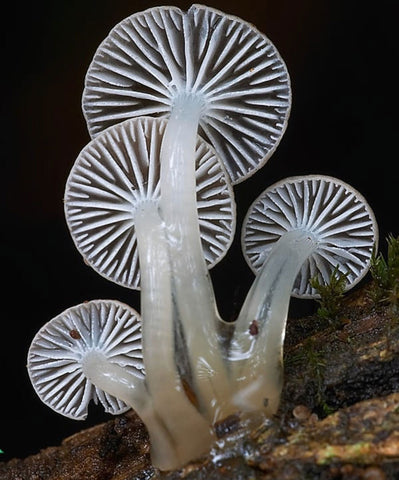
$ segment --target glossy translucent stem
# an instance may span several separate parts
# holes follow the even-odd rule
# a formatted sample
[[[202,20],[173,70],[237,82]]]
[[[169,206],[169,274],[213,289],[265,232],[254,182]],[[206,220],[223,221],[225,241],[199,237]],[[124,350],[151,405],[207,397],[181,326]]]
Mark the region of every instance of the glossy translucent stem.
[[[218,333],[218,324],[220,320],[217,310],[213,289],[201,245],[196,196],[195,155],[198,125],[201,112],[201,103],[197,98],[186,95],[176,101],[165,131],[161,152],[161,213],[167,227],[168,246],[171,260],[173,297],[176,303],[177,315],[175,319],[178,329],[182,331],[180,350],[188,354],[190,371],[186,372],[202,411],[212,423],[230,412],[224,403],[229,397],[229,383],[220,348]]]
[[[209,449],[214,440],[208,423],[199,413],[187,397],[177,372],[175,352],[175,338],[174,323],[175,309],[172,301],[170,264],[165,235],[164,225],[159,214],[157,204],[153,202],[144,202],[135,213],[135,224],[139,254],[141,278],[141,307],[144,363],[146,371],[146,385],[152,400],[152,405],[169,435],[169,441],[173,446],[172,453],[168,443],[168,451],[156,450],[157,466],[162,469],[177,468],[190,460],[197,458]]]
[[[231,345],[230,356],[232,372],[236,383],[234,402],[241,411],[264,411],[268,414],[275,413],[279,404],[283,382],[283,346],[290,298],[295,279],[302,265],[317,246],[317,242],[313,235],[299,230],[285,233],[275,245],[257,276],[246,298],[236,323],[236,327]]]
[[[175,468],[176,463],[181,464],[176,462],[175,445],[174,439],[170,435],[162,421],[158,417],[146,388],[144,380],[130,374],[120,366],[109,361],[102,352],[93,350],[85,358],[83,364],[83,371],[86,376],[96,387],[121,400],[131,407],[138,415],[146,426],[150,438],[151,448],[151,455],[152,461],[155,466],[168,468]]]

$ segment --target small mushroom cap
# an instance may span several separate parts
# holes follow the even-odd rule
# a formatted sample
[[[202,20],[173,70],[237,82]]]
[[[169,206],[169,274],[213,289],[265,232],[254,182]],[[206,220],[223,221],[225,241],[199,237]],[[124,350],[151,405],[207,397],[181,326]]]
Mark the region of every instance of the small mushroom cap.
[[[55,411],[73,419],[84,420],[87,416],[89,402],[92,400],[96,403],[101,402],[106,412],[117,414],[127,411],[130,407],[123,402],[94,386],[85,376],[82,370],[82,362],[87,354],[94,351],[102,353],[108,361],[117,364],[136,377],[144,378],[144,368],[142,356],[141,325],[137,312],[125,304],[110,300],[94,300],[69,308],[43,326],[35,336],[29,349],[27,369],[34,389],[42,401]]]
[[[243,180],[265,164],[274,151],[286,128],[291,104],[290,81],[286,67],[278,52],[269,39],[252,25],[238,18],[202,5],[193,5],[186,13],[175,7],[155,7],[130,16],[115,26],[99,47],[87,72],[82,102],[83,110],[91,137],[95,136],[109,126],[131,117],[154,115],[168,117],[176,98],[187,93],[198,95],[204,106],[198,133],[212,145],[224,163],[233,184]]]
[[[310,278],[317,277],[321,282],[328,283],[332,272],[338,266],[340,272],[347,275],[347,289],[351,288],[361,280],[368,271],[373,250],[377,246],[378,236],[378,229],[374,214],[362,195],[346,183],[332,177],[320,175],[309,175],[301,177],[292,177],[276,183],[265,190],[253,203],[248,212],[243,225],[242,236],[243,251],[247,262],[255,274],[259,271],[277,240],[286,232],[294,230],[302,230],[313,234],[318,241],[318,248],[304,263],[294,283],[293,296],[304,298],[314,298],[319,296],[309,283]]]
[[[111,127],[98,136],[81,151],[72,169],[67,182],[64,200],[66,220],[76,246],[86,262],[102,276],[126,288],[139,289],[140,279],[137,243],[135,231],[135,210],[143,202],[158,202],[160,190],[160,151],[167,120],[147,117],[141,117],[126,121]],[[205,259],[209,268],[216,264],[226,253],[232,242],[235,230],[235,207],[233,191],[223,166],[209,145],[198,136],[196,155],[197,200],[200,230]]]

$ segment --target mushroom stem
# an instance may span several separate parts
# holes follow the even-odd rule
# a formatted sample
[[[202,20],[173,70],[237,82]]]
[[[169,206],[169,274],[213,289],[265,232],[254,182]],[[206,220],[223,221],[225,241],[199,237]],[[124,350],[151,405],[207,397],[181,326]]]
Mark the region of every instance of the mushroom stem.
[[[176,454],[176,446],[174,441],[161,419],[157,415],[153,407],[152,401],[147,391],[145,384],[145,380],[133,376],[120,366],[111,362],[99,351],[94,350],[87,354],[82,362],[82,369],[87,378],[98,388],[116,397],[132,407],[146,426],[150,438],[151,448],[151,455],[153,464],[162,469],[169,469],[174,468],[181,463]]]
[[[135,213],[135,223],[140,263],[142,293],[141,298],[141,308],[143,335],[143,354],[146,373],[146,385],[150,394],[153,407],[165,427],[168,437],[167,445],[163,445],[162,437],[153,444],[153,463],[162,470],[177,468],[191,460],[198,457],[209,449],[214,440],[208,423],[195,408],[186,395],[177,371],[175,353],[175,327],[173,323],[175,312],[172,302],[170,268],[170,264],[165,235],[164,225],[159,215],[157,202],[150,201],[142,203]]]
[[[82,370],[85,376],[98,388],[123,401],[132,407],[141,417],[141,413],[148,403],[150,399],[146,389],[144,379],[136,377],[132,375],[119,365],[109,361],[103,353],[97,350],[93,350],[85,354],[82,360]]]
[[[165,132],[161,150],[161,171],[160,175],[161,193],[160,205],[162,217],[166,224],[168,248],[171,260],[172,278],[172,293],[176,306],[175,328],[179,328],[183,332],[179,339],[184,345],[177,345],[177,350],[186,351],[189,361],[189,371],[183,373],[189,378],[201,410],[212,423],[232,413],[222,405],[230,395],[230,386],[225,363],[222,357],[218,331],[221,321],[218,313],[213,289],[201,244],[196,198],[195,153],[198,125],[203,106],[198,96],[187,94],[176,99]]]
[[[313,234],[302,230],[296,230],[284,233],[272,249],[255,280],[248,294],[238,317],[229,353],[233,377],[236,382],[234,401],[238,408],[244,411],[264,411],[268,414],[275,413],[278,407],[283,383],[283,348],[290,297],[295,279],[302,265],[311,253],[316,250],[318,244],[317,239]]]

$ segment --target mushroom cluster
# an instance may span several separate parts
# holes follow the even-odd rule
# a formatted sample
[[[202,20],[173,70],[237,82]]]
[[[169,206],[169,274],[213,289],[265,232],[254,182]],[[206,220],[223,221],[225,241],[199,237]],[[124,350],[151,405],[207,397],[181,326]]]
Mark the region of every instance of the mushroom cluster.
[[[64,197],[66,220],[74,243],[87,264],[104,277],[124,287],[141,290],[141,316],[130,307],[113,300],[95,300],[70,308],[46,324],[35,337],[28,353],[28,371],[35,390],[44,403],[70,418],[85,419],[89,400],[100,401],[109,413],[118,414],[132,407],[144,421],[150,435],[152,463],[163,471],[177,468],[208,451],[215,439],[214,425],[233,413],[254,417],[276,413],[282,389],[282,353],[290,295],[309,297],[316,295],[308,283],[311,276],[326,282],[336,267],[346,275],[349,289],[367,273],[378,235],[374,214],[360,193],[338,179],[319,175],[289,178],[267,188],[251,206],[244,223],[242,238],[244,254],[256,277],[235,323],[224,322],[218,312],[209,271],[226,253],[232,241],[236,224],[233,186],[261,168],[275,150],[287,126],[292,98],[288,70],[272,42],[248,22],[201,5],[193,5],[186,13],[175,7],[156,7],[134,14],[119,23],[99,46],[86,75],[82,106],[92,140],[79,154],[68,178]]]

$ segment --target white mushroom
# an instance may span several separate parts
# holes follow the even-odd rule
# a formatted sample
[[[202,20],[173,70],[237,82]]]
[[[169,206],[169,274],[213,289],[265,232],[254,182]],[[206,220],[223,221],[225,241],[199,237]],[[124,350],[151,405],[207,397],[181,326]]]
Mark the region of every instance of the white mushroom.
[[[140,275],[135,218],[136,213],[143,203],[153,202],[157,206],[160,195],[160,152],[167,121],[153,118],[141,117],[126,121],[106,130],[83,148],[76,160],[67,181],[64,199],[66,220],[74,242],[86,262],[101,275],[122,286],[135,289],[140,288]],[[196,205],[203,251],[209,269],[222,259],[230,246],[235,232],[235,206],[232,189],[222,166],[209,145],[197,137],[195,148]]]
[[[308,296],[313,293],[307,285],[310,278],[316,275],[326,282],[337,265],[340,271],[346,274],[349,282],[348,287],[356,284],[366,273],[370,265],[370,259],[378,237],[378,229],[373,212],[361,194],[345,183],[332,177],[317,175],[293,177],[273,185],[260,195],[250,208],[244,223],[242,238],[246,256],[257,271],[257,277],[247,296],[237,321],[230,354],[233,374],[237,382],[236,405],[245,410],[264,410],[273,414],[278,407],[282,384],[282,355],[289,301],[293,288],[296,294]]]
[[[140,320],[136,312],[128,306],[116,301],[97,300],[78,305],[68,309],[43,326],[33,339],[28,355],[28,372],[35,390],[43,402],[56,411],[70,418],[81,420],[86,418],[90,400],[103,405],[106,412],[117,414],[124,412],[130,408],[132,403],[128,404],[96,387],[87,376],[85,370],[91,356],[110,364],[118,366],[124,370],[138,390],[143,389],[144,369],[142,353]]]
[[[132,407],[144,422],[150,436],[151,444],[151,455],[154,466],[166,470],[178,467],[209,449],[213,438],[206,423],[193,408],[185,420],[172,426],[160,418],[155,408],[153,399],[147,390],[142,353],[141,324],[138,314],[130,307],[114,300],[94,300],[69,308],[43,326],[35,336],[28,352],[28,371],[33,387],[42,401],[56,411],[70,418],[81,420],[86,419],[89,401],[100,402],[108,413],[120,414]],[[176,422],[173,410],[169,405],[172,419]],[[174,399],[170,395],[162,400]],[[194,436],[188,434],[193,431],[197,432]],[[183,407],[182,414],[187,414]],[[184,433],[184,441],[180,438]]]
[[[278,182],[270,187],[252,204],[244,221],[245,226],[242,231],[242,243],[244,255],[251,269],[257,274],[278,240],[289,231],[303,231],[311,234],[316,238],[318,247],[304,262],[295,280],[292,295],[301,298],[314,298],[317,294],[308,281],[315,276],[324,283],[328,283],[332,272],[338,266],[339,272],[346,275],[346,291],[356,285],[368,271],[373,247],[378,239],[376,220],[364,197],[349,185],[331,177],[319,175],[297,176]]]
[[[82,103],[90,134],[94,137],[109,126],[131,117],[151,115],[169,117],[176,106],[185,103],[187,107],[197,109],[200,135],[213,145],[218,155],[223,161],[233,183],[241,181],[263,165],[273,152],[280,140],[287,124],[291,100],[290,82],[285,64],[272,42],[252,25],[238,18],[202,5],[192,5],[186,13],[175,7],[155,7],[128,17],[115,26],[99,47],[87,72]]]

